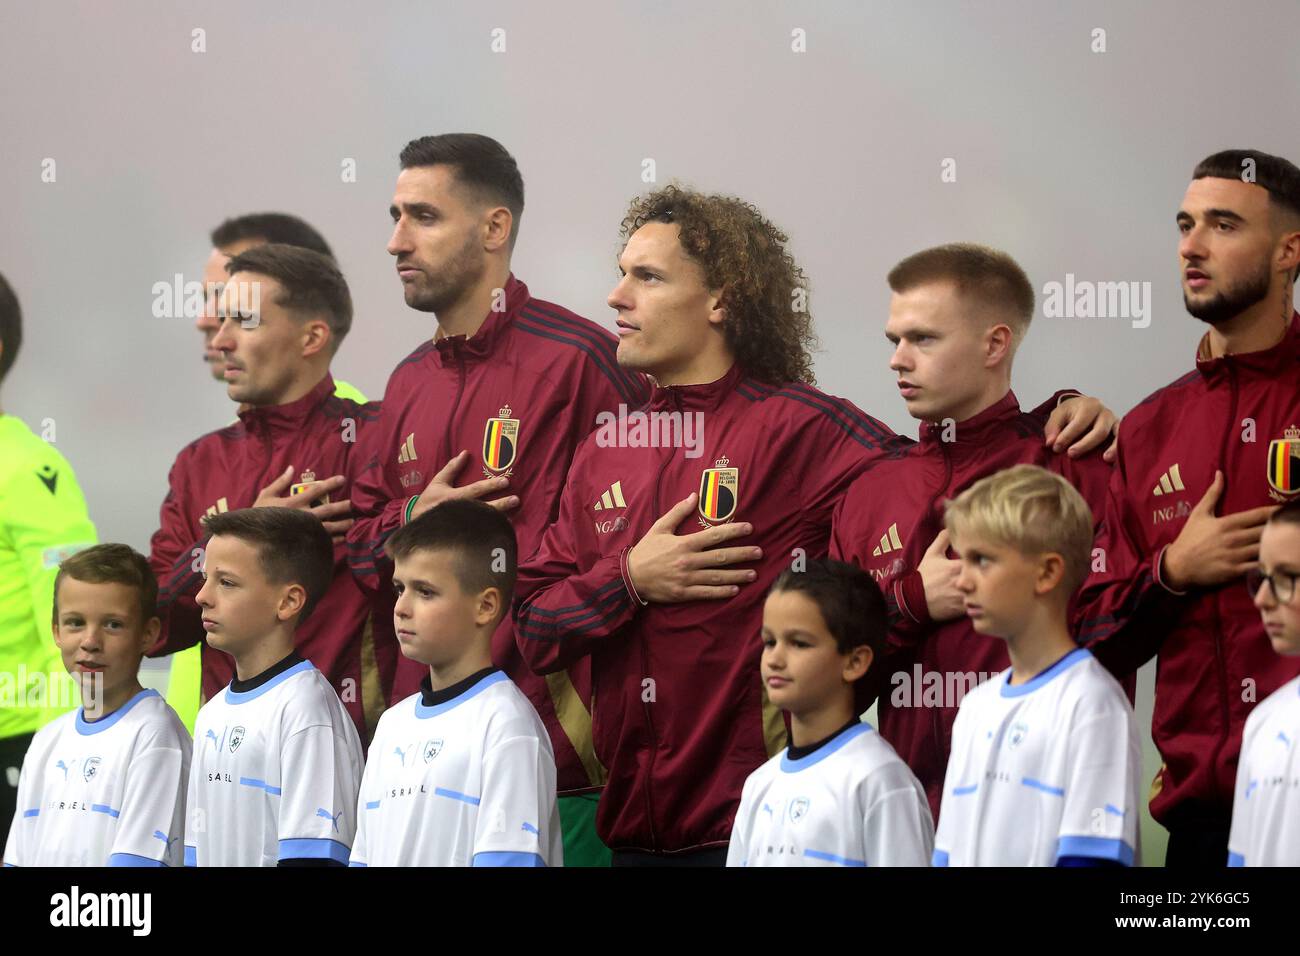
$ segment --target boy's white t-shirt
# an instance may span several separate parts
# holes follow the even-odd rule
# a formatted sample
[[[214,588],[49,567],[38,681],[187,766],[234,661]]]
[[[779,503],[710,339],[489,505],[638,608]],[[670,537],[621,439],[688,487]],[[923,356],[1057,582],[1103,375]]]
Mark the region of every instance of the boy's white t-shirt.
[[[1025,684],[1009,686],[1010,669],[964,696],[955,721],[935,841],[934,866],[1053,866],[1063,857],[1085,857],[1136,865],[1139,857],[1138,837],[1140,753],[1133,712],[1121,686],[1086,649],[1077,649]]]
[[[928,866],[935,832],[924,789],[892,747],[865,721],[839,733],[813,753],[791,760],[788,750],[770,759],[746,779],[731,836],[727,859],[727,866]]]
[[[228,686],[200,709],[196,719],[185,834],[185,864],[201,866],[274,866],[282,859],[328,859],[346,865],[355,829],[355,808],[363,761],[361,746],[354,724],[331,685],[309,661],[299,661],[253,689],[240,693]]]
[[[352,866],[563,866],[562,834],[556,799],[556,771],[549,735],[529,700],[500,670],[493,670],[450,699],[428,706],[421,690],[383,713],[370,747],[357,810],[358,826],[351,861]]]
[[[180,719],[156,691],[145,688],[111,714],[92,722],[85,721],[84,708],[58,717],[35,734],[24,760],[18,788],[17,808],[3,855],[6,866],[180,866],[183,860],[181,841],[185,816],[185,791],[191,755],[190,737]]]
[[[1300,866],[1300,761],[1297,757],[1297,746],[1300,742],[1300,680],[1299,676],[1285,684],[1258,704],[1248,717],[1244,729],[1237,773],[1229,842],[1229,866]]]

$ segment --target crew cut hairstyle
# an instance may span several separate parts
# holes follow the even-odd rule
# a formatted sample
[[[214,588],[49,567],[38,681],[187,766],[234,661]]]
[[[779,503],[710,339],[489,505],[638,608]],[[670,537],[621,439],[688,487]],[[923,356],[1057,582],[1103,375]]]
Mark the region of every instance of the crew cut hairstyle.
[[[1248,168],[1253,170],[1253,183],[1268,190],[1274,227],[1289,232],[1300,228],[1300,169],[1287,159],[1253,149],[1229,149],[1212,154],[1197,164],[1192,175],[1193,180],[1210,177],[1247,181],[1243,178]],[[1300,278],[1300,265],[1292,275],[1293,281]]]
[[[289,245],[309,249],[333,259],[334,254],[323,236],[313,227],[298,217],[286,213],[262,212],[228,218],[211,232],[210,239],[214,248],[223,249],[237,242],[254,240],[260,243],[272,243]]]
[[[350,330],[353,314],[352,300],[346,281],[333,260],[309,249],[276,243],[251,248],[229,260],[226,267],[229,275],[244,272],[268,277],[277,281],[283,290],[276,304],[305,317],[318,317],[326,321],[331,331],[331,347],[335,352]]]
[[[509,245],[512,250],[517,238],[524,206],[524,183],[515,159],[498,141],[485,135],[472,133],[447,133],[420,137],[409,142],[400,153],[400,169],[446,165],[453,169],[458,183],[467,189],[479,203],[494,206],[503,206],[511,212],[512,224]]]
[[[482,502],[468,499],[452,499],[435,506],[392,534],[385,543],[386,553],[395,561],[404,559],[418,551],[445,551],[452,555],[454,572],[459,585],[466,594],[477,594],[494,587],[501,593],[503,613],[509,609],[516,580],[517,566],[517,543],[514,528],[504,514]]]
[[[69,578],[81,582],[95,584],[119,584],[136,589],[142,624],[157,616],[158,584],[154,573],[146,558],[128,545],[119,543],[105,543],[86,548],[63,560],[55,577],[53,609],[54,623],[58,622],[58,599],[60,583]]]
[[[923,250],[907,257],[893,267],[886,278],[894,293],[906,293],[921,285],[945,281],[954,283],[961,299],[1008,317],[1018,345],[1027,333],[1035,308],[1035,293],[1031,282],[1022,267],[1008,253],[975,243],[951,243]]]
[[[297,623],[304,621],[327,592],[333,578],[334,552],[332,540],[319,519],[307,511],[278,507],[261,507],[235,510],[204,517],[201,521],[209,535],[231,537],[245,542],[255,548],[260,566],[268,581],[274,584],[300,584],[308,597]]]

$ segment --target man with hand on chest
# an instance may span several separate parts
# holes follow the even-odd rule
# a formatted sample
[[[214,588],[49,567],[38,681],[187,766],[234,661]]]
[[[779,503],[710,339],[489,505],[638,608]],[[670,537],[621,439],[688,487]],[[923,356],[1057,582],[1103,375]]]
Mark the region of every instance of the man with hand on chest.
[[[237,423],[202,436],[180,452],[169,474],[169,490],[161,510],[161,526],[151,540],[150,563],[159,579],[160,638],[149,654],[158,657],[203,641],[204,631],[195,597],[202,586],[206,535],[202,517],[250,507],[287,507],[307,510],[321,520],[335,543],[335,573],[318,609],[296,634],[297,650],[331,682],[365,742],[383,707],[373,664],[368,601],[347,569],[343,537],[351,523],[349,493],[352,457],[366,425],[378,416],[378,402],[364,405],[337,397],[329,365],[352,322],[352,304],[346,282],[333,261],[309,249],[266,243],[231,258],[220,304],[220,326],[211,346],[222,353],[229,397],[242,406]],[[232,658],[203,644],[203,696],[206,701],[233,679]]]

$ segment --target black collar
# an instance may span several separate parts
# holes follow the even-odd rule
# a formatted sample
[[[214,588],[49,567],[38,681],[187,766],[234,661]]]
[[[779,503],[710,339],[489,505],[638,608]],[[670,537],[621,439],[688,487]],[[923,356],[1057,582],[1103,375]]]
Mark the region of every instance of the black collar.
[[[431,675],[426,673],[420,685],[423,706],[430,707],[439,705],[455,698],[467,691],[476,684],[499,669],[495,667],[490,666],[475,673],[454,684],[435,692],[431,687]]]
[[[232,679],[230,687],[234,693],[245,693],[263,685],[273,678],[299,663],[303,662],[304,658],[295,649],[287,656],[261,673],[246,680]]]
[[[799,747],[795,746],[791,737],[788,748],[788,758],[792,760],[802,759],[820,749],[842,734],[860,724],[860,719],[856,716],[847,723],[826,738],[810,745]]]

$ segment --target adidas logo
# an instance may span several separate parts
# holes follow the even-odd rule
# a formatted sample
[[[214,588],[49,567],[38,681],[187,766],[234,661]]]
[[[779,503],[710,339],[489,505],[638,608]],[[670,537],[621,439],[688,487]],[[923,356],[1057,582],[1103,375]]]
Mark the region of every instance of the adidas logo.
[[[892,523],[886,534],[881,537],[879,545],[872,552],[873,556],[880,556],[902,548],[902,544],[897,531],[897,523]]]
[[[220,513],[226,513],[229,509],[227,497],[220,497],[215,505],[209,507],[205,512],[205,516],[213,516]]]
[[[398,464],[407,463],[416,460],[418,456],[415,449],[414,440],[414,433],[410,433],[403,442],[398,457]]]
[[[627,506],[622,493],[621,484],[621,480],[615,482],[611,487],[602,494],[599,500],[594,506],[595,511],[607,510],[615,507],[622,508],[626,508]]]
[[[1154,495],[1159,496],[1177,491],[1184,491],[1185,487],[1180,475],[1180,466],[1176,463],[1160,477],[1159,481],[1153,490]]]

